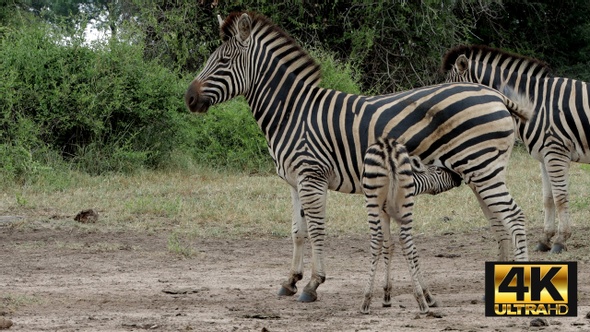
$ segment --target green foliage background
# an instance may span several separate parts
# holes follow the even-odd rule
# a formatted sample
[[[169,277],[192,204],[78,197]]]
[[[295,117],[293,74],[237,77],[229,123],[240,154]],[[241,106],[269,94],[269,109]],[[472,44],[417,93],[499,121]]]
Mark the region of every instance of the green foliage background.
[[[38,0],[4,0],[0,5],[0,183],[37,181],[72,170],[96,174],[108,172],[130,172],[144,168],[190,168],[196,165],[252,172],[270,172],[273,168],[265,142],[244,101],[239,98],[213,108],[204,116],[189,115],[184,106],[182,97],[187,86],[209,55],[219,44],[217,15],[225,16],[234,10],[253,10],[263,13],[292,35],[323,65],[323,86],[353,93],[387,93],[440,82],[438,68],[441,57],[448,48],[461,43],[487,44],[542,59],[550,63],[558,74],[590,81],[590,22],[590,3],[582,0],[543,3],[514,1],[351,1],[312,2],[256,1],[202,1],[76,0],[60,1]],[[95,43],[86,42],[83,31],[90,23],[106,32],[106,37]]]

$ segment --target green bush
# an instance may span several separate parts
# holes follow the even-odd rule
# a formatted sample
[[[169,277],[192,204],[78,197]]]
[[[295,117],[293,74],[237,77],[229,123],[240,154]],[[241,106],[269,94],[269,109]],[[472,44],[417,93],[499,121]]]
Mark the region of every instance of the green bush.
[[[197,163],[218,168],[230,168],[249,171],[266,172],[272,170],[272,161],[268,152],[265,138],[254,119],[246,102],[241,97],[212,107],[206,115],[195,115],[194,123],[193,138],[189,140],[192,146],[193,155]]]
[[[54,25],[37,23],[13,29],[2,38],[0,77],[0,165],[3,178],[25,181],[43,173],[63,166],[62,158],[70,168],[93,174],[109,172],[130,172],[142,168],[187,168],[198,164],[210,167],[257,172],[269,172],[274,168],[264,138],[243,97],[215,106],[204,116],[190,114],[184,106],[183,95],[192,77],[164,67],[154,60],[144,60],[143,47],[135,38],[135,43],[127,42],[124,36],[101,44],[87,45],[79,35],[67,34]],[[352,93],[360,93],[356,71],[352,66],[339,61],[330,53],[315,47],[311,53],[322,65],[323,79],[322,86]]]
[[[178,79],[179,75],[161,66],[155,61],[143,61],[142,45],[113,40],[109,44],[89,46],[84,44],[83,39],[61,33],[44,24],[31,24],[6,35],[2,40],[0,76],[0,129],[3,141],[14,142],[25,139],[34,142],[41,142],[51,149],[57,151],[82,169],[94,173],[129,170],[142,166],[152,167],[158,165],[176,145],[179,139],[177,133],[187,115],[182,102],[182,97],[185,87]],[[18,126],[21,119],[26,119],[32,128],[23,136]]]
[[[320,47],[309,47],[310,54],[314,59],[321,64],[322,76],[321,87],[328,88],[353,94],[361,94],[360,83],[360,75],[357,69],[352,64],[343,62],[337,59],[334,54]]]

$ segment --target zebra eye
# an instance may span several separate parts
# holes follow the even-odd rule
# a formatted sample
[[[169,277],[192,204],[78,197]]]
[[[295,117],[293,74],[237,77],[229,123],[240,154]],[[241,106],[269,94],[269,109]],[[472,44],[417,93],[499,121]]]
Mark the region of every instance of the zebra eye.
[[[230,59],[229,56],[225,55],[222,55],[219,60],[220,63],[225,64],[229,63]]]

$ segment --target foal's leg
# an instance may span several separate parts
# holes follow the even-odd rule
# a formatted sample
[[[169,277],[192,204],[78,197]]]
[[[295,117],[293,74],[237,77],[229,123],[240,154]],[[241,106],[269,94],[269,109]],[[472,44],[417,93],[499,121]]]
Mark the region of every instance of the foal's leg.
[[[364,299],[360,309],[361,313],[366,314],[370,313],[370,306],[372,298],[373,288],[377,266],[384,244],[384,226],[385,224],[389,225],[389,216],[386,215],[378,205],[373,205],[367,202],[367,208],[369,219],[369,223],[371,238],[371,259],[369,279],[366,284],[364,292]]]
[[[391,262],[394,245],[391,239],[391,221],[390,216],[382,211],[381,216],[381,222],[383,229],[383,244],[382,249],[385,266],[384,283],[383,290],[384,288],[383,307],[391,307],[391,293],[392,289],[391,270]]]
[[[435,304],[436,302],[429,290],[425,286],[419,265],[419,259],[415,245],[412,236],[412,227],[411,223],[401,224],[400,222],[400,230],[399,234],[402,251],[409,267],[410,273],[414,288],[414,296],[422,313],[427,313],[429,310],[429,303]]]

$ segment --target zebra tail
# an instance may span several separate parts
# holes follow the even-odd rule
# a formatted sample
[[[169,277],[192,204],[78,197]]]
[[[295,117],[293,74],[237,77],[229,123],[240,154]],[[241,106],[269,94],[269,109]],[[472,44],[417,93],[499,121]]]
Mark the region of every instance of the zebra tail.
[[[532,117],[534,110],[534,105],[532,101],[525,95],[516,91],[510,86],[505,85],[500,88],[500,90],[504,95],[504,102],[508,109],[512,115],[517,117],[523,121],[529,121]]]
[[[404,206],[407,202],[408,196],[413,194],[413,181],[412,174],[413,168],[409,153],[404,145],[398,142],[391,144],[387,144],[387,167],[389,182],[389,187],[387,201],[387,209],[390,216],[395,218],[399,222],[404,218],[406,212]]]
[[[397,151],[395,150],[395,146],[389,145],[391,144],[386,144],[386,160],[388,176],[389,183],[389,187],[387,201],[386,205],[393,206],[396,204],[396,200],[398,191],[399,181],[398,172],[399,166],[399,159],[397,155]]]

